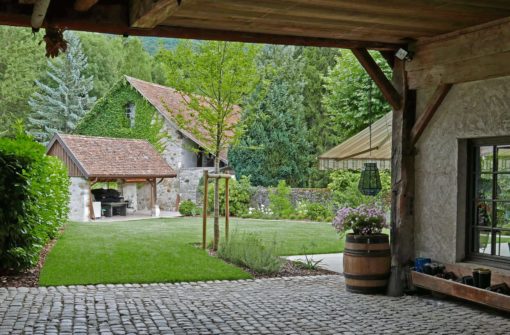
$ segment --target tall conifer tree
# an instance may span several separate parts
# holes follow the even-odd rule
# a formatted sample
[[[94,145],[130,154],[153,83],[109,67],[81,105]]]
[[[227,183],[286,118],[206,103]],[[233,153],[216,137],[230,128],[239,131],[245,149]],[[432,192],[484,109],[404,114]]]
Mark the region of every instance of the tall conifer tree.
[[[47,142],[55,132],[71,133],[75,128],[78,122],[92,106],[96,98],[89,95],[93,87],[93,77],[85,77],[84,73],[88,64],[78,36],[71,32],[65,32],[64,37],[68,43],[67,52],[53,61],[48,61],[48,70],[45,78],[36,82],[38,89],[29,99],[29,103],[32,113],[29,119],[29,131],[40,142]]]
[[[261,73],[263,77],[253,94],[246,108],[243,121],[246,127],[246,131],[241,138],[238,145],[229,151],[229,159],[238,175],[249,175],[254,185],[275,186],[279,180],[284,180],[290,185],[296,187],[304,186],[307,181],[311,149],[310,145],[307,140],[307,131],[303,95],[305,83],[301,76],[304,64],[302,58],[295,56],[294,47],[266,46],[260,58]]]

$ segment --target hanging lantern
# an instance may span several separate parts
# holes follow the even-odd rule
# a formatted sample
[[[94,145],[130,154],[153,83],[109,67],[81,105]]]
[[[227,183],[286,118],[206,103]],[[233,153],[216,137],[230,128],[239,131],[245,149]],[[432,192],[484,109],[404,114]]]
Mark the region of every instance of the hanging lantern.
[[[364,166],[362,170],[358,187],[359,191],[363,194],[369,196],[374,196],[378,194],[382,189],[379,172],[378,168],[376,163],[364,163]]]

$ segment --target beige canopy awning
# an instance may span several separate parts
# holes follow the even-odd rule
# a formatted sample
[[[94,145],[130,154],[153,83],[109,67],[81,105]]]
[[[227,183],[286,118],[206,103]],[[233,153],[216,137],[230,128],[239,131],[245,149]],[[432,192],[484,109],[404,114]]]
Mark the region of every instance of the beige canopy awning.
[[[340,144],[319,156],[319,167],[321,170],[332,169],[361,169],[364,162],[377,162],[379,169],[390,169],[391,155],[392,111],[373,123],[371,129],[368,127]]]

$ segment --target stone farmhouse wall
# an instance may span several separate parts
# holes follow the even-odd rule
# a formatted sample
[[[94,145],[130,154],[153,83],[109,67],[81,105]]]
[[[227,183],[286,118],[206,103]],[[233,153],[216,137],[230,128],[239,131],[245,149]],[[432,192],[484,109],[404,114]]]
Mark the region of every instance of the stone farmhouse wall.
[[[414,237],[417,257],[430,257],[439,261],[449,263],[460,261],[465,258],[467,187],[466,189],[467,171],[467,139],[473,138],[497,136],[508,136],[510,132],[510,76],[495,79],[457,84],[453,87],[437,111],[417,143],[417,154],[415,160],[415,188],[420,191],[415,193],[415,226]],[[417,118],[422,113],[430,96],[433,94],[434,88],[417,90]]]
[[[197,157],[193,150],[196,146],[196,144],[184,136],[174,124],[165,119],[163,130],[169,135],[163,141],[165,148],[162,154],[163,157],[174,170],[177,174],[177,178],[169,178],[157,185],[157,202],[161,210],[170,211],[174,211],[178,210],[178,203],[185,200],[191,200],[196,203],[200,203],[198,192],[198,185],[205,169],[211,170],[214,168],[197,167]],[[150,205],[150,186],[147,185],[140,188],[138,194],[138,205],[139,209],[147,209]]]

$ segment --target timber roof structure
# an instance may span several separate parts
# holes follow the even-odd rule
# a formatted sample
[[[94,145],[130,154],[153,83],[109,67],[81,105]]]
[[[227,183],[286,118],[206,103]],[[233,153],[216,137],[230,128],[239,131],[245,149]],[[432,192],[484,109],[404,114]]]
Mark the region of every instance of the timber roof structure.
[[[59,157],[67,166],[71,176],[80,176],[90,179],[106,180],[119,179],[146,178],[146,179],[175,177],[176,174],[163,158],[147,140],[124,139],[62,134],[57,133],[47,145],[47,154]]]
[[[320,169],[340,168],[356,169],[361,168],[362,163],[366,161],[377,161],[381,162],[384,168],[389,168],[389,164],[391,159],[392,133],[392,112],[389,112],[381,118],[374,122],[371,126],[366,128],[354,135],[335,147],[327,151],[319,156],[319,165]]]
[[[280,1],[264,0],[253,1],[247,0],[83,0],[1,0],[0,5],[0,24],[44,28],[91,31],[124,35],[141,35],[165,37],[224,40],[249,42],[351,48],[364,48],[382,50],[394,50],[413,41],[425,40],[471,27],[510,17],[510,2],[503,0],[359,0],[284,0]],[[33,5],[48,2],[48,7]]]
[[[131,77],[124,76],[128,83],[137,91],[152,105],[153,105],[164,118],[175,125],[183,135],[187,137],[201,147],[206,149],[210,147],[213,140],[208,132],[202,125],[197,122],[197,112],[190,109],[185,100],[189,99],[187,95],[170,87],[156,84]],[[192,128],[196,129],[200,138],[178,125],[175,121],[177,117],[182,117]],[[235,113],[231,114],[227,124],[234,125],[240,121],[241,111],[240,106],[234,106]],[[220,158],[224,163],[228,163],[227,152],[226,149],[219,153]]]

